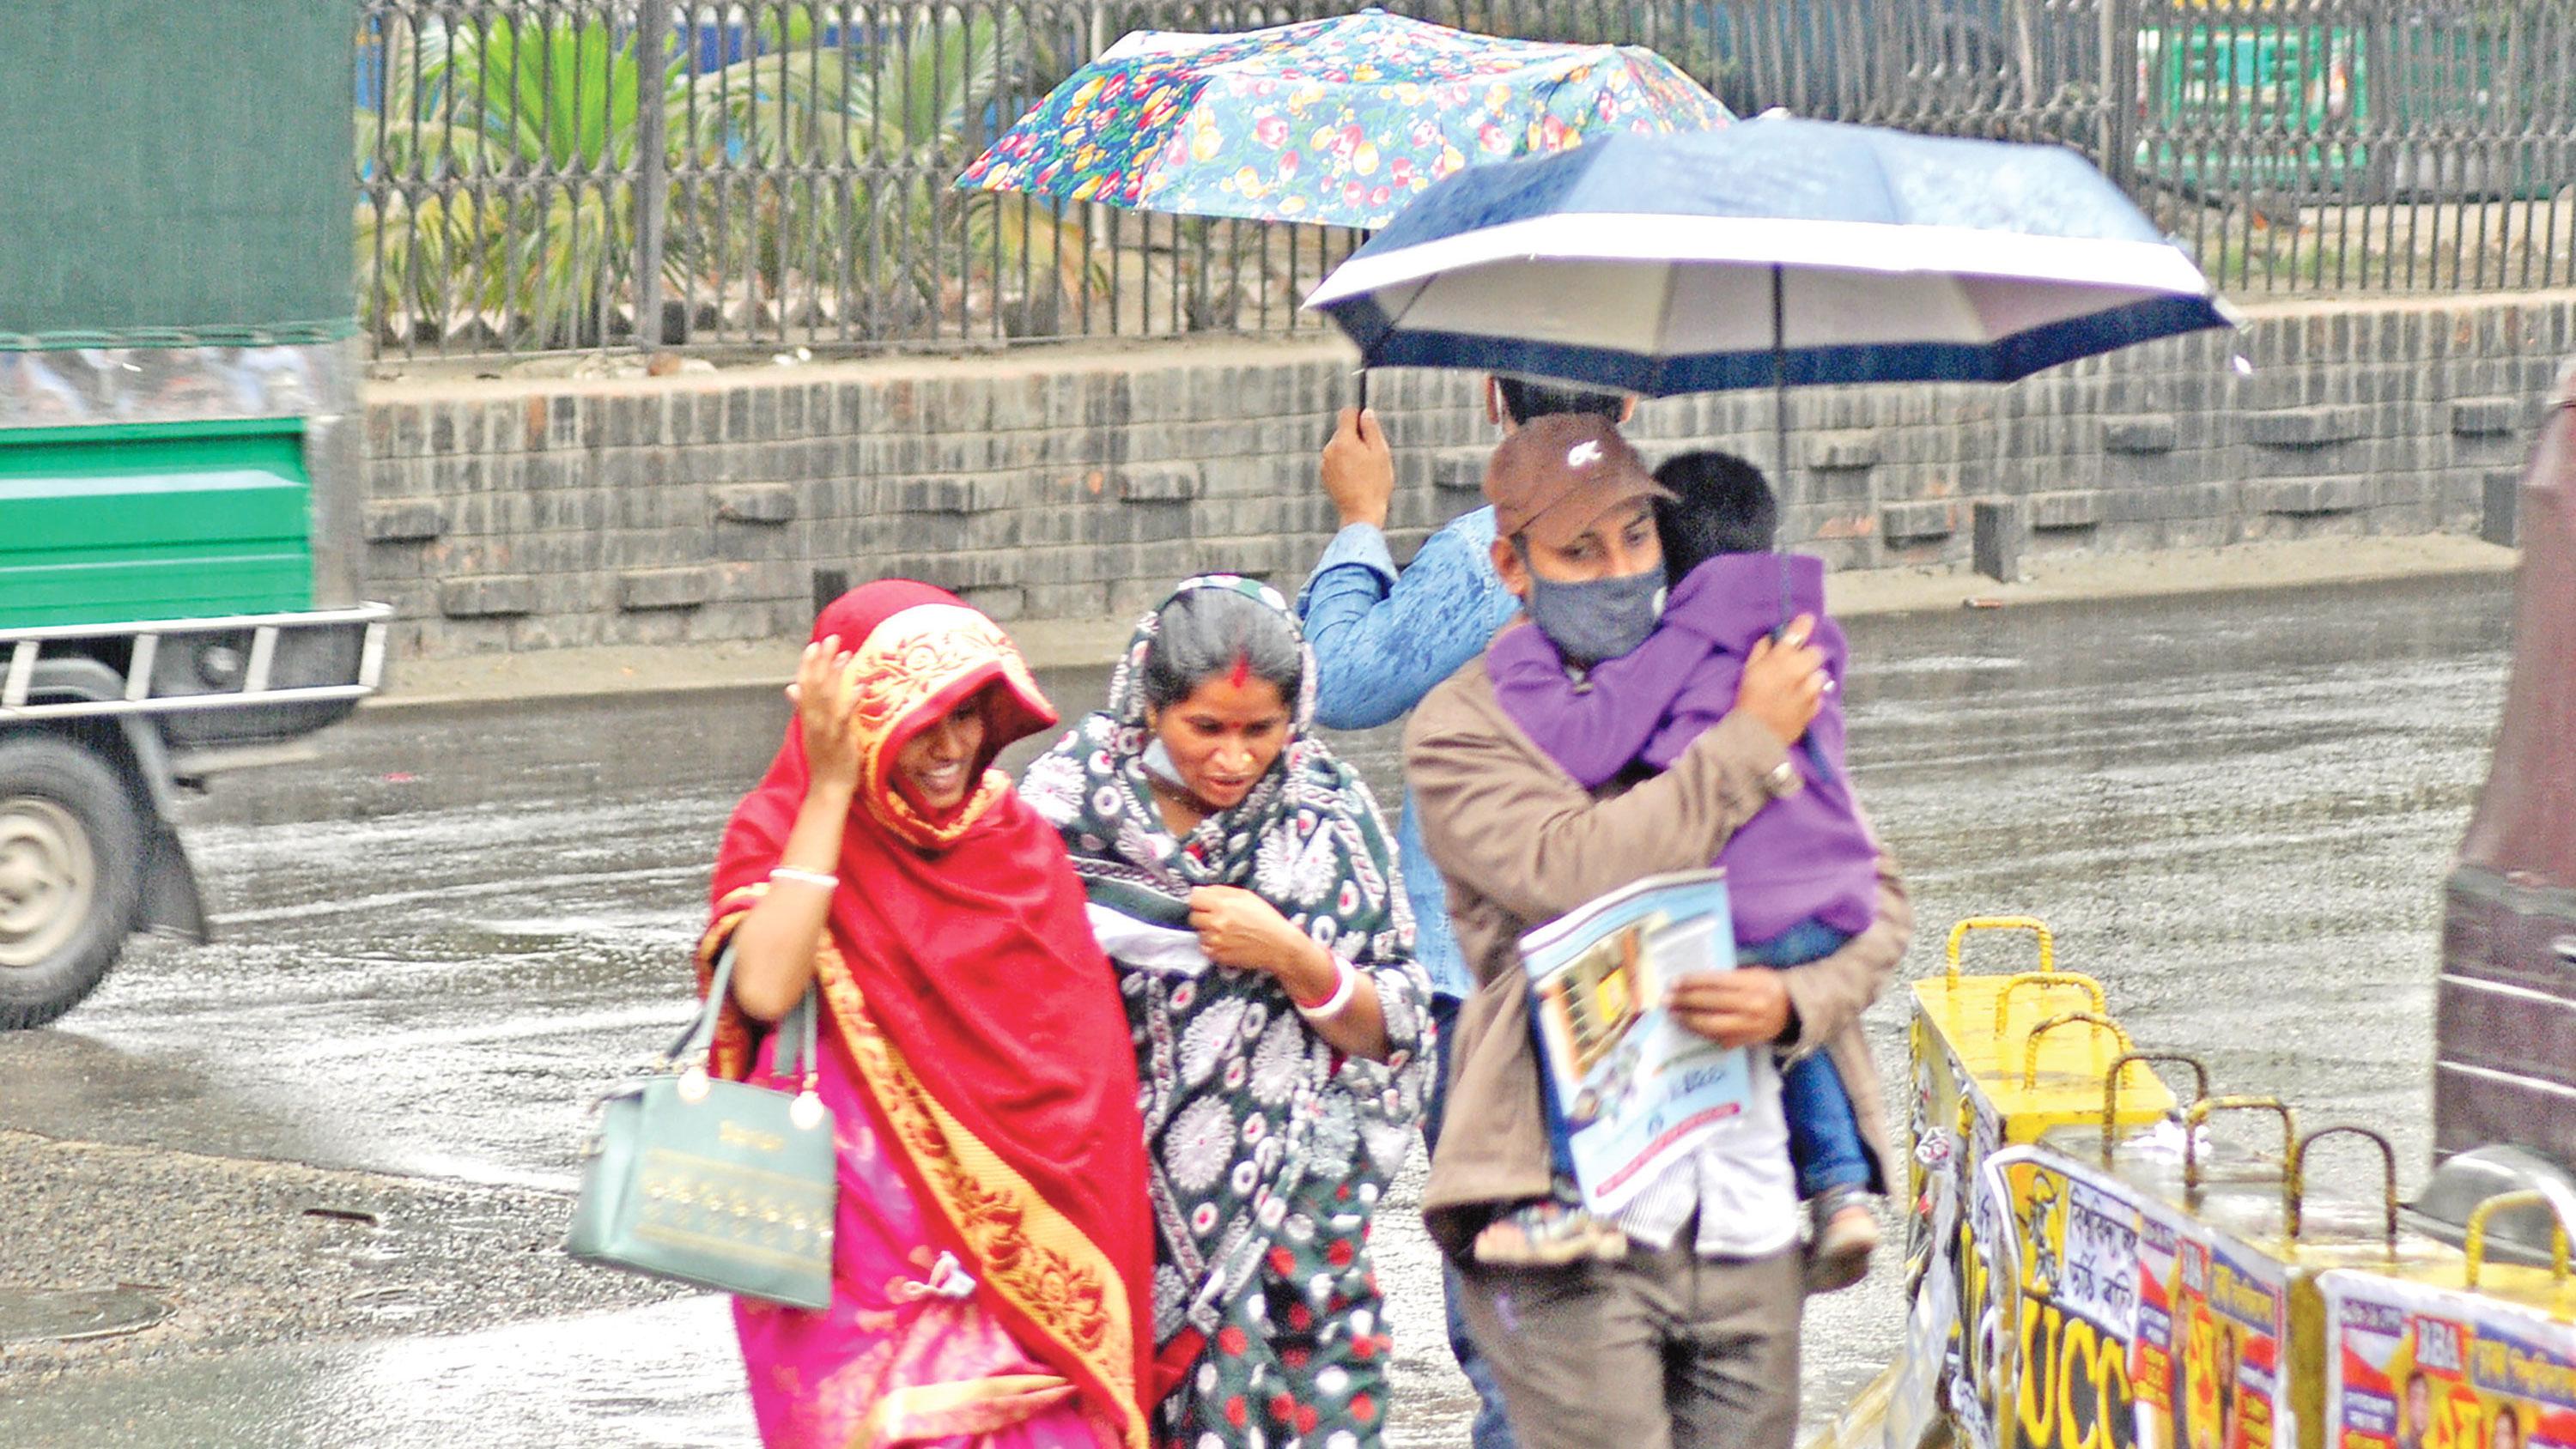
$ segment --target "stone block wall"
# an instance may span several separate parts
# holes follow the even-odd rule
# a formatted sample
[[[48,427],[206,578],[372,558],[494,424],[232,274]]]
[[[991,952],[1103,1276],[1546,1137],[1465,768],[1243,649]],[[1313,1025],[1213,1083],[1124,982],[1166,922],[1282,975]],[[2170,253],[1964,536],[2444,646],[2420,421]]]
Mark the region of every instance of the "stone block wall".
[[[1329,537],[1334,517],[1314,487],[1315,455],[1351,385],[1350,353],[1333,341],[1207,342],[734,371],[626,381],[374,383],[367,398],[366,592],[398,605],[408,655],[773,637],[804,632],[820,571],[923,578],[954,588],[998,618],[1093,617],[1138,610],[1191,571],[1231,568],[1292,587]],[[2576,346],[2576,292],[2486,298],[2307,303],[2253,311],[2245,330],[2154,343],[2003,386],[1868,386],[1793,391],[1782,536],[1846,569],[1966,562],[1982,504],[1995,557],[2138,550],[2333,535],[2481,532],[2490,495],[2520,468],[2542,392]],[[1369,388],[1399,453],[1398,548],[1475,502],[1491,429],[1473,374],[1396,371],[1372,374]],[[1692,445],[1728,446],[1773,469],[1773,399],[1760,391],[1644,403],[1629,430],[1651,458]]]

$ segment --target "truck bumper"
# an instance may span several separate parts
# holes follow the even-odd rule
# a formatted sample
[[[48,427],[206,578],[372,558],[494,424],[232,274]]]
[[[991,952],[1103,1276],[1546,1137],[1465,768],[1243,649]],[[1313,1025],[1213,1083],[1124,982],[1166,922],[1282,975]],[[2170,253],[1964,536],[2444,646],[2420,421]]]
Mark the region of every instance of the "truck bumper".
[[[0,631],[0,724],[51,719],[153,716],[174,746],[184,751],[264,744],[305,735],[344,718],[381,684],[391,606],[373,603],[335,610],[133,623],[56,626]],[[75,660],[112,673],[116,686],[71,692],[44,688],[50,667]]]

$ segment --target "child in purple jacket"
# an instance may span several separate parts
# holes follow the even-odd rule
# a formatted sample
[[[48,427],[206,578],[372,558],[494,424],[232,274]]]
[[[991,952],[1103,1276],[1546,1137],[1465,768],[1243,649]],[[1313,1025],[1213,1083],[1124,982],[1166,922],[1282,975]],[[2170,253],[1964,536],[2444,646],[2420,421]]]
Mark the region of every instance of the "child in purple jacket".
[[[1777,505],[1759,470],[1728,453],[1705,451],[1676,456],[1656,471],[1671,497],[1655,504],[1671,590],[1656,632],[1639,648],[1574,677],[1545,633],[1533,628],[1507,630],[1489,651],[1489,669],[1498,698],[1517,724],[1573,778],[1590,789],[1631,771],[1660,771],[1731,708],[1751,646],[1798,613],[1817,619],[1810,642],[1824,652],[1830,686],[1801,746],[1790,754],[1804,787],[1769,803],[1733,835],[1714,862],[1726,868],[1739,964],[1789,967],[1822,958],[1870,924],[1877,890],[1877,843],[1854,798],[1844,766],[1845,722],[1837,699],[1848,659],[1845,635],[1824,614],[1822,561],[1773,553]],[[1829,1292],[1859,1280],[1878,1236],[1866,1199],[1876,1176],[1839,1075],[1826,1057],[1812,1053],[1782,1067],[1782,1097],[1799,1184],[1812,1216],[1810,1287]],[[1558,1201],[1529,1204],[1497,1220],[1476,1247],[1487,1261],[1550,1262],[1619,1254],[1625,1239],[1569,1202],[1562,1185]]]

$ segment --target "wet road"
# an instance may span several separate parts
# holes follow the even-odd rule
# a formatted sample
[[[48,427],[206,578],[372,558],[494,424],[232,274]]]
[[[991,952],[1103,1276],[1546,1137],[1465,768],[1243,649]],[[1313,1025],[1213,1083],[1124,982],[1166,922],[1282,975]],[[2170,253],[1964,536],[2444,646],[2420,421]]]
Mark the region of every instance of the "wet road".
[[[1856,780],[1912,883],[1925,929],[1908,974],[1938,969],[1940,931],[1962,914],[2028,910],[2053,922],[2068,966],[2100,975],[2140,1041],[2202,1051],[2225,1089],[2284,1093],[2316,1121],[2363,1120],[2392,1128],[2411,1171],[2426,1157],[2431,977],[2440,877],[2480,780],[2502,682],[2507,583],[2485,577],[2256,595],[1857,620],[1850,696]],[[0,1132],[479,1186],[521,1215],[518,1252],[557,1232],[586,1097],[663,1043],[676,1020],[709,857],[725,812],[775,748],[785,711],[770,693],[734,693],[541,705],[380,710],[322,737],[318,765],[222,780],[185,822],[223,938],[207,949],[140,946],[94,999],[55,1030],[0,1038]],[[749,1428],[722,1306],[577,1272],[536,1277],[462,1331],[406,1332],[402,1321],[192,1352],[100,1351],[0,1385],[0,1443],[84,1442],[106,1422],[137,1443],[406,1444],[466,1423],[490,1444],[743,1444]],[[1440,1350],[1435,1271],[1406,1194],[1380,1221],[1399,1349],[1395,1444],[1463,1444],[1462,1388]],[[1891,1285],[1876,1282],[1814,1306],[1809,1331],[1810,1414],[1838,1401],[1882,1360],[1897,1328]],[[49,1256],[95,1264],[39,1219],[14,1227],[4,1283],[46,1285]],[[1043,679],[1068,710],[1100,698],[1105,672],[1074,670]],[[1892,999],[1872,1019],[1890,1077],[1901,1068],[1903,1009]],[[1394,736],[1382,730],[1347,749],[1380,781],[1390,778]],[[441,1271],[462,1284],[488,1271],[467,1243]],[[435,1302],[438,1271],[407,1291]]]

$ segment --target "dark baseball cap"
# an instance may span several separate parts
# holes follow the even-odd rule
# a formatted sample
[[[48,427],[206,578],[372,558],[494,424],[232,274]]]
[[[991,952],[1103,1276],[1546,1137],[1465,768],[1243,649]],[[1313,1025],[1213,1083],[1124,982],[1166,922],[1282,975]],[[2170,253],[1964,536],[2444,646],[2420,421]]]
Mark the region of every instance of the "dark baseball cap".
[[[1551,547],[1564,547],[1617,507],[1640,499],[1671,498],[1611,421],[1592,414],[1555,414],[1532,419],[1505,438],[1488,461],[1483,491],[1496,510],[1497,535],[1508,539],[1525,535]]]

